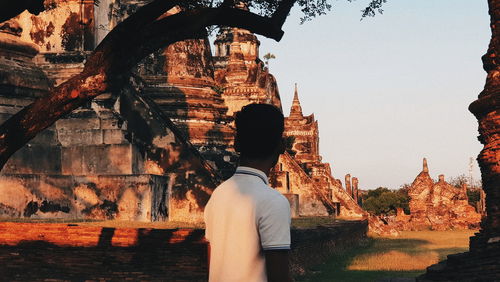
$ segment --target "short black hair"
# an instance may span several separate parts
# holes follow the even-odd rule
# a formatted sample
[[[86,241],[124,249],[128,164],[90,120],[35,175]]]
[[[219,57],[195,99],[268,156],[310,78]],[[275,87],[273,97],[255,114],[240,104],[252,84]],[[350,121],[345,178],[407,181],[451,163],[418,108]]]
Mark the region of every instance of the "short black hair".
[[[255,103],[244,106],[241,111],[237,112],[235,121],[236,127],[235,147],[242,157],[253,159],[270,157],[276,150],[281,142],[284,129],[284,117],[281,111],[275,106],[268,104],[259,104]]]

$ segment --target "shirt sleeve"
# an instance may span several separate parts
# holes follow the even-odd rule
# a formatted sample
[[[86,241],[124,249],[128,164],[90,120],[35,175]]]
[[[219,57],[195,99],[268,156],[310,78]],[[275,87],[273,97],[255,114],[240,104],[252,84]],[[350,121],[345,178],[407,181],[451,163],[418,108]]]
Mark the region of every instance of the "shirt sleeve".
[[[261,216],[259,217],[258,226],[261,244],[262,248],[265,250],[290,250],[290,227],[291,219],[289,202],[283,196],[279,195],[280,196],[273,200],[260,211]]]
[[[204,212],[205,231],[205,239],[208,241],[210,241],[211,222],[209,222],[210,218],[209,219],[210,207],[210,200],[205,207]]]

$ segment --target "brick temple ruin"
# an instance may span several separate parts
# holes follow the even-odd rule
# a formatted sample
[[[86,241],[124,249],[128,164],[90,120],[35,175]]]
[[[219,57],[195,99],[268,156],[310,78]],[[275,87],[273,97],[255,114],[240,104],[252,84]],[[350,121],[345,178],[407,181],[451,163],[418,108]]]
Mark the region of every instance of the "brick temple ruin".
[[[230,176],[235,168],[237,156],[233,148],[233,113],[248,103],[270,103],[281,109],[281,101],[276,81],[259,58],[259,41],[255,35],[243,29],[222,28],[215,41],[215,57],[206,38],[177,42],[145,59],[116,92],[103,94],[59,121],[32,140],[12,157],[5,166],[0,177],[0,217],[91,219],[112,219],[136,221],[173,221],[202,222],[202,211],[214,188],[224,179]],[[99,6],[94,6],[94,1],[62,0],[52,9],[35,16],[26,12],[0,25],[0,122],[4,121],[25,106],[82,70],[86,57],[115,25],[134,11],[144,2],[101,0]],[[296,91],[290,116],[286,118],[286,135],[296,138],[292,149],[296,155],[283,154],[270,179],[290,201],[295,216],[340,215],[361,217],[366,214],[358,205],[353,192],[344,190],[339,180],[332,178],[329,164],[320,162],[318,125],[313,115],[303,116]]]
[[[436,183],[430,176],[427,161],[424,157],[423,162],[423,168],[408,189],[410,214],[408,215],[404,214],[403,210],[399,208],[394,224],[398,230],[426,230],[477,229],[481,220],[481,214],[468,202],[467,187],[465,184],[458,188],[446,182],[442,174],[438,176],[438,180]]]

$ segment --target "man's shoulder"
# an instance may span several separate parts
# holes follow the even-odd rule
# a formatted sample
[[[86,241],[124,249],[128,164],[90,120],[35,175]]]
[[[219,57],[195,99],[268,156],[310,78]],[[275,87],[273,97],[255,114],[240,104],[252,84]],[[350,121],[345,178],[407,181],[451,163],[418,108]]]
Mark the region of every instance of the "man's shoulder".
[[[266,184],[263,190],[262,188],[261,197],[261,202],[264,207],[274,206],[275,207],[279,206],[284,207],[288,207],[289,203],[286,197],[277,190],[267,185]]]
[[[277,190],[273,188],[268,185],[265,185],[267,189],[266,190],[266,191],[272,199],[279,199],[286,200],[286,196],[285,198],[282,193]]]
[[[286,203],[288,204],[288,200],[277,190],[271,187],[267,184],[263,182],[253,183],[251,184],[244,180],[239,179],[233,176],[220,184],[213,192],[211,197],[214,197],[216,195],[222,195],[227,193],[231,193],[233,187],[238,187],[242,188],[246,191],[247,195],[259,201],[257,202],[265,203],[276,204],[277,202]],[[243,188],[246,187],[246,189]]]

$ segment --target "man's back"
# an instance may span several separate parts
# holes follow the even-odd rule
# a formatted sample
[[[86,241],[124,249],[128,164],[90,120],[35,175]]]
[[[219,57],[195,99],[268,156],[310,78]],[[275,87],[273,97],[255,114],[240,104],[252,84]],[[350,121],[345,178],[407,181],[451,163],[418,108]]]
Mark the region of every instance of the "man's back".
[[[210,273],[210,281],[267,281],[266,272],[266,265],[263,250],[286,250],[290,248],[290,213],[289,204],[285,197],[267,185],[267,177],[262,171],[246,167],[239,167],[234,175],[215,190],[205,209],[206,236],[211,246]]]

